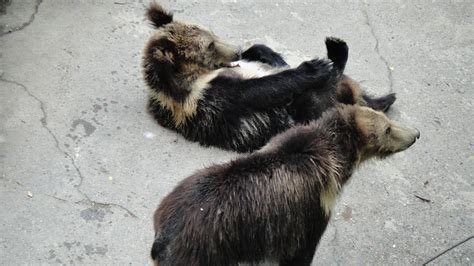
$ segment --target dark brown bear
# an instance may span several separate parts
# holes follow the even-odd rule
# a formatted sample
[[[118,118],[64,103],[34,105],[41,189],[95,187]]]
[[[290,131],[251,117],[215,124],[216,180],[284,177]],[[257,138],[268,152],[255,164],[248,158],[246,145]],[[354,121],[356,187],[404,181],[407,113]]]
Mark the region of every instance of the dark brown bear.
[[[185,179],[162,201],[154,216],[155,238],[151,252],[152,259],[159,265],[233,265],[269,261],[285,265],[310,265],[317,245],[326,227],[331,214],[331,209],[344,184],[348,181],[356,167],[364,161],[374,157],[382,158],[410,147],[419,137],[419,131],[390,120],[382,113],[366,107],[342,105],[325,113],[321,119],[306,126],[296,126],[273,138],[268,144],[258,151],[230,162],[204,169]]]
[[[150,92],[148,110],[161,125],[178,132],[189,140],[198,142],[206,146],[210,145],[241,152],[253,151],[265,145],[270,138],[296,124],[303,123],[319,118],[323,111],[336,105],[336,97],[340,102],[351,104],[355,103],[366,104],[377,109],[387,109],[395,99],[392,94],[378,99],[363,100],[360,87],[342,87],[341,93],[336,96],[336,87],[340,84],[341,78],[348,55],[348,48],[345,42],[331,37],[326,40],[329,59],[317,59],[305,62],[296,68],[289,68],[281,56],[264,45],[254,45],[241,55],[238,47],[227,44],[210,31],[196,25],[173,20],[172,15],[156,4],[151,4],[146,15],[156,28],[144,51],[143,61],[144,77]],[[230,64],[239,58],[243,59],[237,64]]]

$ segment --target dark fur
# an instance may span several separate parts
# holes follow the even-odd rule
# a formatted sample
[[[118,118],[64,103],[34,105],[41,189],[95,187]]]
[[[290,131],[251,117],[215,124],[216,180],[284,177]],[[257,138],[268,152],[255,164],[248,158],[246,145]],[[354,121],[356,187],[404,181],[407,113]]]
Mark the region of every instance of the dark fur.
[[[346,43],[338,38],[328,37],[325,42],[327,49],[327,54],[328,58],[332,60],[335,63],[336,67],[342,71],[344,71],[346,63],[348,59],[348,53],[349,49]]]
[[[205,146],[211,145],[240,152],[249,152],[262,147],[270,138],[295,124],[305,123],[319,118],[324,111],[337,104],[338,92],[346,89],[337,89],[348,57],[348,48],[344,41],[334,38],[327,38],[326,43],[329,60],[319,59],[304,62],[296,68],[290,69],[280,55],[264,45],[254,45],[241,55],[244,60],[264,63],[280,72],[262,77],[247,78],[235,73],[232,68],[226,68],[227,64],[234,60],[229,57],[224,59],[216,55],[205,54],[207,50],[199,50],[201,46],[185,45],[201,34],[211,40],[217,39],[204,30],[189,24],[173,21],[171,15],[155,4],[148,9],[147,16],[157,28],[158,35],[153,36],[145,49],[143,61],[145,79],[151,91],[148,110],[161,125],[178,132],[189,140],[196,141]],[[195,81],[217,70],[222,70],[216,77],[199,87],[199,97],[192,98]],[[186,113],[179,111],[191,102],[196,108]],[[160,97],[166,100],[156,98],[156,93],[161,93]],[[375,104],[380,102],[374,98]]]
[[[278,262],[282,265],[310,265],[317,245],[328,223],[330,212],[322,207],[322,195],[336,185],[342,187],[350,177],[355,167],[363,158],[396,152],[386,149],[383,144],[372,145],[372,135],[383,134],[384,130],[376,131],[371,127],[375,120],[355,119],[361,107],[347,106],[326,112],[320,120],[307,126],[297,126],[275,137],[262,149],[250,155],[225,164],[213,166],[200,171],[184,180],[164,199],[155,213],[154,222],[156,235],[151,254],[152,258],[162,266],[173,265],[236,265],[243,262],[260,262],[264,260]],[[414,140],[416,136],[412,134],[409,138]],[[339,188],[333,196],[338,194]]]
[[[152,2],[147,10],[146,15],[148,19],[156,29],[163,26],[173,21],[173,15],[170,13],[166,11],[159,5],[154,2]]]
[[[249,61],[255,61],[265,63],[274,67],[288,67],[288,65],[284,60],[282,56],[278,53],[277,53],[270,48],[264,45],[260,44],[255,44],[247,50],[242,54],[242,58]]]
[[[320,91],[331,90],[337,80],[337,74],[326,60],[308,62],[295,69],[287,70],[277,74],[256,79],[242,79],[222,76],[216,78],[210,82],[210,87],[204,91],[203,98],[199,100],[196,114],[192,117],[188,118],[184,126],[176,126],[173,120],[171,111],[151,100],[148,107],[149,111],[161,125],[179,132],[189,140],[196,141],[203,145],[210,145],[241,152],[252,151],[261,147],[272,137],[290,127],[293,123],[288,113],[287,106],[293,99],[293,94],[316,87],[320,87]]]

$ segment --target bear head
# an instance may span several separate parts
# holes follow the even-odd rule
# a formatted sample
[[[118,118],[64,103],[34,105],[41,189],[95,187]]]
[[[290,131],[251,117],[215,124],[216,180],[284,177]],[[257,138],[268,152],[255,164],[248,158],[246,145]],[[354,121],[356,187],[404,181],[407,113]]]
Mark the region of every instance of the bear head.
[[[146,64],[160,64],[165,71],[173,71],[182,74],[190,73],[197,74],[204,74],[210,71],[225,66],[230,66],[231,62],[239,59],[241,52],[239,47],[227,43],[221,39],[209,30],[201,26],[174,20],[172,14],[164,10],[161,6],[156,3],[151,3],[147,11],[146,15],[156,29],[149,41],[145,49],[144,57]]]
[[[361,161],[371,158],[376,157],[382,158],[395,153],[405,150],[415,143],[415,142],[420,136],[420,132],[416,129],[391,120],[383,113],[367,107],[355,107],[354,119],[359,135],[359,149]]]

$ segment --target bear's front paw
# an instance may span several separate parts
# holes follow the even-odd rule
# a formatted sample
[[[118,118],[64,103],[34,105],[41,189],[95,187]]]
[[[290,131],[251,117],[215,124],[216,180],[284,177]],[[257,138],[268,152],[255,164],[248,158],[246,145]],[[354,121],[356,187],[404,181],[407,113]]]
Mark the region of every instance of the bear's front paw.
[[[332,62],[327,60],[321,59],[314,59],[312,60],[306,61],[301,64],[298,68],[298,69],[302,71],[306,74],[309,75],[314,75],[321,74],[321,72],[327,72],[331,70],[332,66]]]

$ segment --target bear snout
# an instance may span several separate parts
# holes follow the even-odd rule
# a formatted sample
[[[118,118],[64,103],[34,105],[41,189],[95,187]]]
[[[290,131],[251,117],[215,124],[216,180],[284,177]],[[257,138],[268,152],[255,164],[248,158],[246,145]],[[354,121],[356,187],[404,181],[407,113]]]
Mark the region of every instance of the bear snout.
[[[419,139],[420,137],[420,131],[419,130],[415,128],[416,132],[417,132],[416,135],[416,139]]]
[[[414,128],[409,128],[407,129],[411,131],[411,134],[412,140],[407,147],[403,148],[402,150],[408,149],[410,147],[416,142],[416,140],[420,138],[420,131],[418,129]]]

